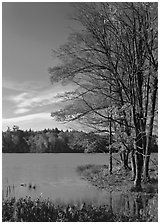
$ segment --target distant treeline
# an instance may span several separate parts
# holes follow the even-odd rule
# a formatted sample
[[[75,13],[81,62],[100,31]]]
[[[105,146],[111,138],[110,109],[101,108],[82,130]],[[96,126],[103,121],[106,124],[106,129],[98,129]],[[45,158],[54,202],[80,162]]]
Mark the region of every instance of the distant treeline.
[[[45,129],[42,131],[37,131],[29,130],[23,131],[16,127],[12,129],[14,130],[9,129],[2,133],[2,152],[5,153],[61,153],[59,152],[67,153],[100,152],[108,152],[109,139],[105,136],[101,136],[92,132],[88,133],[76,131],[61,131],[56,128],[54,129]]]
[[[57,128],[53,129],[45,129],[41,131],[26,130],[24,131],[19,129],[18,126],[14,126],[12,130],[8,128],[8,130],[2,133],[2,152],[5,153],[84,153],[84,152],[88,153],[92,153],[109,152],[109,136],[105,136],[93,133],[94,132],[87,133],[80,131],[74,131],[76,130],[68,131],[58,130]],[[151,152],[157,152],[158,150],[157,136],[153,135],[152,139]],[[118,147],[113,149],[114,153],[118,151]],[[116,138],[115,140],[113,136],[113,141],[116,142]]]

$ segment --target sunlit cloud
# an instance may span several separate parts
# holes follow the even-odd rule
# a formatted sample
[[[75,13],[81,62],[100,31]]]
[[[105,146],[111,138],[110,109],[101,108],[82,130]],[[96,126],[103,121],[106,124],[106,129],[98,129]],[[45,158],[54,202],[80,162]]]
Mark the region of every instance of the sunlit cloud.
[[[45,112],[43,113],[36,113],[28,115],[16,117],[8,118],[3,118],[2,121],[2,130],[4,130],[4,132],[7,128],[8,127],[12,128],[14,125],[18,125],[20,128],[21,129],[25,130],[28,129],[41,130],[47,127],[50,128],[56,127],[57,125],[56,121],[52,118],[51,117],[50,113]]]
[[[51,88],[50,89],[41,91],[25,92],[23,92],[17,95],[12,96],[14,95],[8,97],[7,99],[13,103],[15,104],[15,108],[14,113],[16,114],[20,114],[28,112],[37,108],[38,107],[43,107],[51,104],[60,103],[62,100],[63,99],[56,96],[59,94],[61,94],[65,92],[65,88],[62,92],[62,89],[55,91],[55,89]]]
[[[17,114],[22,114],[30,111],[30,109],[24,108],[18,108],[20,109],[16,109],[14,113]]]
[[[51,119],[50,113],[35,113],[37,114],[33,114],[22,116],[10,118],[3,118],[2,121],[3,124],[17,123],[25,121],[33,120],[38,119],[44,119],[48,120]]]
[[[46,128],[53,128],[57,127],[59,129],[67,130],[67,129],[71,130],[72,129],[82,130],[80,125],[75,122],[69,123],[64,124],[63,122],[59,122],[52,118],[50,113],[46,112],[42,113],[36,113],[28,115],[16,117],[8,118],[2,118],[2,129],[3,131],[7,130],[7,126],[8,127],[12,128],[15,124],[16,125],[20,127],[20,129],[26,130],[31,128],[33,130],[42,130]]]

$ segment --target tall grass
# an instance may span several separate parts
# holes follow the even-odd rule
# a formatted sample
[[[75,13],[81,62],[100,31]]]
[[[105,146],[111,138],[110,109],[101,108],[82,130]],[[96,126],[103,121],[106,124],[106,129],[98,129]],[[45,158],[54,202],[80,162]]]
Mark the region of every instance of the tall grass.
[[[15,192],[15,186],[13,183],[12,185],[8,184],[7,186],[3,187],[2,192],[2,200],[6,199],[4,198],[9,198],[13,196]]]
[[[114,213],[111,204],[110,206],[106,205],[100,205],[98,206],[93,204],[81,203],[73,203],[67,204],[62,202],[58,204],[48,199],[39,198],[35,199],[28,197],[17,199],[14,197],[12,197],[7,199],[3,200],[2,205],[2,221],[7,222],[9,221],[22,222],[75,222],[79,221],[88,222],[108,222],[127,221],[125,222],[132,221],[157,221],[154,211],[152,211],[154,207],[152,203],[151,205],[150,203],[148,209],[145,210],[145,212],[141,212],[141,210],[136,210],[136,212],[132,214],[130,213],[126,213],[126,211],[118,213]],[[156,199],[153,204],[156,206]]]

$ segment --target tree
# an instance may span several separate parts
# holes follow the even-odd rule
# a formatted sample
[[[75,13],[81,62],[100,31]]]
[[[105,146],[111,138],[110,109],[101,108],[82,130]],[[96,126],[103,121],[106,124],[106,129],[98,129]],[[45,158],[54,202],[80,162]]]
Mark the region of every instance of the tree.
[[[12,135],[10,129],[8,129],[7,132],[2,132],[2,152],[10,153],[15,151],[13,151],[13,146]]]
[[[128,136],[135,139],[135,173],[134,185],[138,191],[141,187],[142,170],[148,170],[150,154],[150,145],[153,128],[157,95],[157,84],[158,80],[157,73],[158,66],[157,47],[157,3],[136,3],[128,2],[126,3],[78,3],[75,5],[76,11],[75,19],[82,25],[82,30],[71,35],[68,42],[55,51],[56,56],[61,60],[61,64],[49,69],[52,82],[57,81],[72,81],[78,86],[77,90],[72,92],[67,93],[63,96],[65,100],[70,100],[71,104],[59,111],[51,114],[55,116],[59,119],[66,120],[73,120],[77,119],[97,128],[108,130],[108,124],[110,120],[124,128]],[[116,112],[121,110],[121,116]],[[110,93],[110,86],[112,86],[112,90]],[[146,171],[144,175],[149,175]],[[142,159],[145,154],[145,160]]]
[[[9,129],[5,132],[2,132],[2,151],[8,153],[18,153],[16,152],[22,153],[20,152],[25,153],[29,151],[28,145],[25,139],[25,132],[21,130],[19,130],[18,126],[14,126],[13,128],[13,132],[11,129]]]

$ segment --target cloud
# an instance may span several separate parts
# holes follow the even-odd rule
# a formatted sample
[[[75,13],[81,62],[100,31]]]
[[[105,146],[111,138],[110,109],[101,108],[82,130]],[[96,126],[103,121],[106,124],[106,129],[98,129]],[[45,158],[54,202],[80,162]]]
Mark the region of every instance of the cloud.
[[[9,80],[5,78],[3,78],[2,85],[3,88],[11,90],[20,91],[30,91],[28,90],[32,91],[40,89],[45,87],[46,85],[44,87],[44,83],[40,82],[36,81],[38,82],[28,81],[22,82],[18,82],[11,80]]]
[[[4,124],[15,123],[13,124],[20,122],[28,121],[31,120],[40,119],[44,119],[48,120],[51,119],[50,113],[35,113],[37,114],[32,114],[18,117],[8,118],[4,118],[2,119],[2,123]]]
[[[10,100],[13,101],[17,102],[18,104],[21,100],[22,102],[25,98],[26,96],[27,98],[28,93],[24,92],[20,94],[19,94],[14,97],[14,96],[9,97]]]
[[[50,113],[45,112],[43,113],[37,113],[23,116],[8,118],[3,118],[2,121],[2,129],[4,132],[7,128],[8,127],[13,127],[13,125],[17,125],[21,128],[20,129],[26,130],[32,128],[30,129],[37,130],[41,130],[45,128],[52,128],[57,126],[57,122],[52,118],[51,119]]]
[[[15,114],[22,114],[30,111],[30,109],[24,108],[18,108],[20,109],[16,109]]]
[[[71,84],[63,86],[59,83],[55,83],[54,85],[48,85],[47,87],[37,82],[36,84],[32,82],[16,83],[16,82],[4,79],[3,83],[3,87],[11,90],[15,90],[19,92],[16,93],[16,95],[14,91],[11,96],[6,94],[3,96],[3,100],[12,102],[14,105],[13,113],[16,114],[22,114],[31,111],[34,113],[34,109],[35,109],[49,105],[54,104],[60,103],[62,100],[62,98],[58,97],[57,98],[58,94],[62,94],[67,91],[71,91],[71,90],[76,87],[72,85]]]
[[[50,113],[45,112],[43,113],[36,113],[28,115],[16,117],[8,118],[3,118],[2,121],[2,129],[4,132],[7,128],[8,127],[13,127],[13,125],[18,125],[22,130],[26,130],[31,128],[33,130],[42,130],[46,128],[51,128],[51,129],[56,127],[59,129],[67,130],[68,129],[73,129],[82,130],[81,125],[80,125],[75,122],[64,124],[63,122],[59,122],[55,120],[55,119],[51,117]]]
[[[57,97],[57,96],[59,93],[63,93],[65,92],[60,89],[55,92],[56,91],[52,88],[48,89],[50,90],[37,91],[27,92],[23,92],[17,95],[11,96],[10,95],[7,99],[10,101],[15,104],[15,108],[16,108],[14,111],[15,114],[20,114],[28,112],[35,109],[35,108],[40,107],[46,106],[52,104],[58,103],[62,101],[62,99]]]

